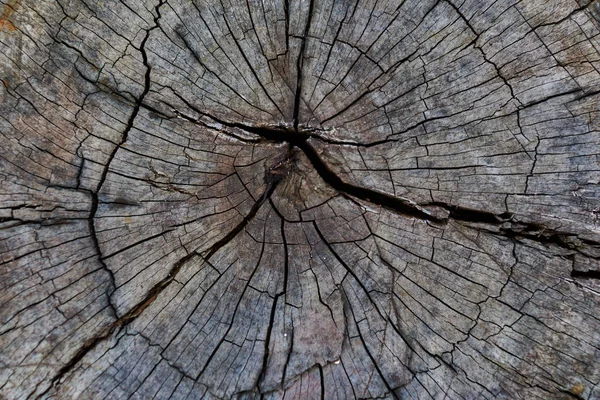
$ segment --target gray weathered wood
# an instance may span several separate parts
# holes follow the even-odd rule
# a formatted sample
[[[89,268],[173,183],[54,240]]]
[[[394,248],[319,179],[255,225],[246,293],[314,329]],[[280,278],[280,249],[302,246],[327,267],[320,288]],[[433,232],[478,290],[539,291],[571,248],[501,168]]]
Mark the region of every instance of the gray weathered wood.
[[[314,399],[386,398],[395,399],[600,399],[600,1],[385,0],[219,0],[9,0],[0,2],[0,135],[0,399],[167,399]]]

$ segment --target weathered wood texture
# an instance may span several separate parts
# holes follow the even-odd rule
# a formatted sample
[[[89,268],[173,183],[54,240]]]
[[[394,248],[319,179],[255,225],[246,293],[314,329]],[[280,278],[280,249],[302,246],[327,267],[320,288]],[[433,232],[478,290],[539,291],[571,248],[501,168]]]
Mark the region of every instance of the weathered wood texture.
[[[398,399],[600,399],[600,2],[565,0],[288,0],[13,0],[3,1],[0,22],[0,79],[0,399],[240,398],[293,399],[393,398]]]

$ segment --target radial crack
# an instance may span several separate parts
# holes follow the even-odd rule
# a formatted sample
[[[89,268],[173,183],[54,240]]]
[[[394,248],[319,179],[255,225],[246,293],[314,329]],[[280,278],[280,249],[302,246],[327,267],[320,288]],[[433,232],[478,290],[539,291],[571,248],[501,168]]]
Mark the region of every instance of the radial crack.
[[[309,32],[313,14],[314,0],[311,0],[309,6],[307,22],[305,28],[297,61],[297,79],[295,97],[294,106],[293,121],[293,125],[296,132],[298,132],[299,121],[300,103],[302,101],[301,96],[302,80],[303,72],[304,56],[308,34]]]
[[[106,328],[98,335],[84,343],[77,353],[65,364],[51,380],[51,385],[41,394],[37,398],[41,398],[60,382],[61,379],[70,371],[92,350],[100,343],[111,336],[117,330],[127,326],[155,301],[158,296],[174,281],[184,264],[195,257],[201,257],[207,260],[236,236],[249,222],[256,214],[260,208],[270,197],[276,188],[281,179],[276,179],[267,184],[267,188],[261,196],[255,203],[249,212],[238,225],[223,238],[215,243],[205,252],[201,255],[195,251],[190,253],[174,264],[167,276],[151,288],[143,300],[138,303],[126,313]]]
[[[450,220],[466,223],[483,224],[490,225],[494,232],[510,237],[523,237],[540,242],[557,244],[561,247],[573,250],[572,246],[565,241],[564,237],[574,235],[568,232],[559,232],[536,223],[523,223],[515,220],[514,214],[510,213],[497,214],[492,212],[457,206],[442,202],[432,202],[424,204],[418,204],[410,200],[391,195],[375,190],[352,184],[345,181],[327,165],[309,140],[317,140],[329,143],[313,133],[313,130],[300,128],[294,129],[284,126],[255,126],[242,123],[228,122],[206,114],[186,101],[186,105],[198,113],[215,121],[226,128],[239,129],[269,141],[280,143],[287,142],[290,146],[299,148],[307,157],[323,181],[339,192],[394,211],[399,214],[437,223],[445,223]],[[429,211],[429,207],[438,207],[446,211],[442,215]],[[237,138],[237,135],[230,135],[227,131],[220,129],[220,132]],[[590,242],[591,245],[597,245],[597,242]],[[185,118],[193,121],[192,117]]]
[[[108,272],[110,280],[111,286],[107,294],[108,301],[111,309],[116,317],[118,317],[117,309],[112,301],[112,295],[116,289],[116,283],[114,273],[107,265],[102,254],[99,243],[94,220],[97,213],[99,202],[99,198],[98,194],[106,180],[110,166],[118,150],[127,140],[128,135],[133,126],[144,99],[150,88],[150,79],[151,67],[148,62],[148,58],[145,48],[146,43],[150,35],[151,31],[159,27],[159,21],[161,17],[160,8],[167,0],[160,0],[158,4],[155,8],[156,15],[154,18],[154,25],[147,30],[139,49],[143,59],[143,63],[146,68],[144,79],[144,87],[142,92],[136,100],[133,110],[128,120],[120,141],[113,149],[102,171],[96,190],[90,190],[91,200],[91,205],[90,214],[88,218],[88,225],[95,250],[98,256],[98,259],[103,269]]]

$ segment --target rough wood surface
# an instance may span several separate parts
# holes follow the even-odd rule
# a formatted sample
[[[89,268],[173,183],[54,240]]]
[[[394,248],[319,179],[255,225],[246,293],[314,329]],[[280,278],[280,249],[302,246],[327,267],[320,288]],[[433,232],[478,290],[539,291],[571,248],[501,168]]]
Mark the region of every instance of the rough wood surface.
[[[230,399],[431,399],[600,399],[600,1],[566,0],[142,0],[1,0],[0,44],[0,399]]]

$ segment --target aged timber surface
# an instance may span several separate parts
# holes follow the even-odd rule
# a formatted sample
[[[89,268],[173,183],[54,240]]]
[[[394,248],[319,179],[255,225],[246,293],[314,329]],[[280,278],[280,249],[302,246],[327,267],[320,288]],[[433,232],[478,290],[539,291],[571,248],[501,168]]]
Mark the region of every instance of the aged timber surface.
[[[0,399],[600,399],[600,1],[568,0],[122,0],[1,0],[0,25]]]

